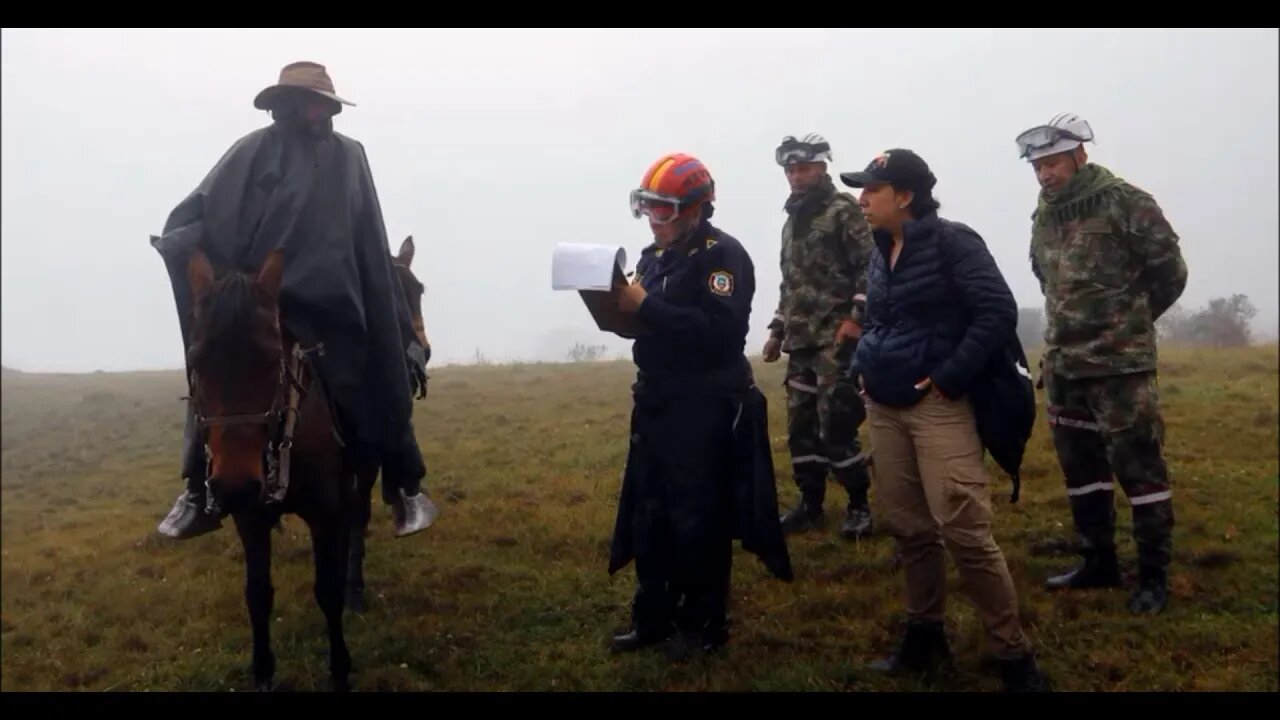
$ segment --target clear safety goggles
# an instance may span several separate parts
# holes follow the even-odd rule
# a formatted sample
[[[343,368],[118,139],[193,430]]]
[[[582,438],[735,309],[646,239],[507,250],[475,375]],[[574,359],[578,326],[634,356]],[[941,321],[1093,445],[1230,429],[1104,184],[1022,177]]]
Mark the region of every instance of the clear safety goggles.
[[[1039,126],[1025,131],[1018,136],[1015,141],[1019,150],[1019,157],[1025,157],[1034,150],[1050,146],[1063,140],[1077,141],[1082,143],[1089,141],[1093,137],[1084,137],[1061,128],[1050,126]]]
[[[664,225],[675,221],[681,212],[681,201],[675,198],[645,190],[637,189],[630,192],[630,207],[634,217],[648,216],[653,224]]]
[[[790,164],[814,162],[827,159],[830,153],[830,143],[822,143],[812,144],[795,141],[783,143],[775,150],[775,159],[778,165],[785,166]]]

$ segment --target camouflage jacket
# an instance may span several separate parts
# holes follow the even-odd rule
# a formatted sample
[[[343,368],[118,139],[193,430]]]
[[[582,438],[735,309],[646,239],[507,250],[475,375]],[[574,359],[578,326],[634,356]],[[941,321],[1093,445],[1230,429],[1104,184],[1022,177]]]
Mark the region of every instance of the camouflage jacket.
[[[1046,327],[1045,369],[1068,378],[1096,377],[1154,370],[1156,366],[1156,320],[1180,297],[1189,275],[1180,250],[1178,237],[1152,195],[1112,175],[1105,167],[1086,165],[1063,193],[1065,198],[1042,203],[1034,214],[1029,262],[1045,297]]]
[[[782,231],[780,302],[769,326],[772,336],[782,338],[784,351],[830,346],[840,322],[846,318],[862,323],[862,308],[855,305],[854,296],[864,294],[870,254],[874,248],[871,230],[856,200],[848,193],[838,192],[829,178],[798,207],[791,211]]]

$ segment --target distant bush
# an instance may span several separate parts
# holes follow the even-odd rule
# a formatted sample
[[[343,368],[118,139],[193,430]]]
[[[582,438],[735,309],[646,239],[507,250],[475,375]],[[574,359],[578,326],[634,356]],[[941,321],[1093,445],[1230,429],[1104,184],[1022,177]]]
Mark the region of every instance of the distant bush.
[[[1258,311],[1246,294],[1235,294],[1228,298],[1222,297],[1212,299],[1200,310],[1190,313],[1176,305],[1169,309],[1156,323],[1158,333],[1161,340],[1180,345],[1222,348],[1244,346],[1252,343],[1253,337],[1250,324]]]
[[[607,345],[585,345],[581,343],[577,343],[568,351],[568,358],[573,362],[590,362],[599,360],[605,358],[608,350]]]

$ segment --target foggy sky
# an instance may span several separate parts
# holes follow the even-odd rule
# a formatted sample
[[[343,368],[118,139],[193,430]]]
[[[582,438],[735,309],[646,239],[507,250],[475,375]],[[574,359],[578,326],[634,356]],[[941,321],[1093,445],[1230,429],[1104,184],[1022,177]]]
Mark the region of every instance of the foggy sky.
[[[630,267],[649,240],[646,222],[631,218],[626,197],[650,162],[670,150],[696,154],[718,182],[717,225],[742,241],[755,262],[758,285],[747,352],[759,352],[778,296],[780,234],[788,185],[772,154],[783,135],[821,132],[834,146],[831,174],[861,168],[883,148],[911,147],[931,163],[944,216],[967,223],[983,235],[1022,307],[1043,303],[1027,261],[1030,221],[1038,186],[1012,141],[1018,132],[1066,110],[1088,119],[1097,136],[1089,157],[1156,196],[1179,235],[1191,275],[1181,305],[1191,309],[1216,296],[1247,292],[1259,309],[1258,328],[1274,336],[1277,319],[1277,34],[1274,30],[1208,31],[611,31],[607,30],[89,31],[4,31],[2,40],[0,266],[3,365],[26,370],[76,371],[180,368],[182,345],[168,277],[149,239],[234,140],[270,121],[250,103],[287,62],[304,59],[325,63],[340,95],[358,104],[335,118],[336,129],[365,143],[394,251],[408,233],[417,241],[416,271],[427,287],[424,310],[435,365],[470,361],[478,350],[491,360],[563,360],[574,341],[605,343],[622,352],[629,344],[597,330],[576,294],[550,290],[550,257],[557,241],[603,243],[626,247]]]

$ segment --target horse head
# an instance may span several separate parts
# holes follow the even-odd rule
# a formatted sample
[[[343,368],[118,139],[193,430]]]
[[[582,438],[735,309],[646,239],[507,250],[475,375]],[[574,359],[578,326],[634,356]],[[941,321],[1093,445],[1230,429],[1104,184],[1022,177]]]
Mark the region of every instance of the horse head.
[[[417,338],[424,349],[431,348],[426,335],[421,305],[421,301],[425,288],[413,272],[411,266],[415,252],[415,248],[412,235],[408,235],[402,243],[397,255],[393,256],[392,261],[400,279],[406,301],[410,309],[413,324]]]
[[[287,349],[279,320],[278,301],[283,269],[283,252],[272,251],[256,274],[232,271],[216,279],[208,258],[196,249],[188,262],[188,277],[194,308],[187,362],[190,371],[191,395],[200,427],[206,431],[206,452],[209,464],[207,480],[211,500],[229,513],[249,511],[265,498],[267,479],[264,458],[268,458],[287,407]]]

